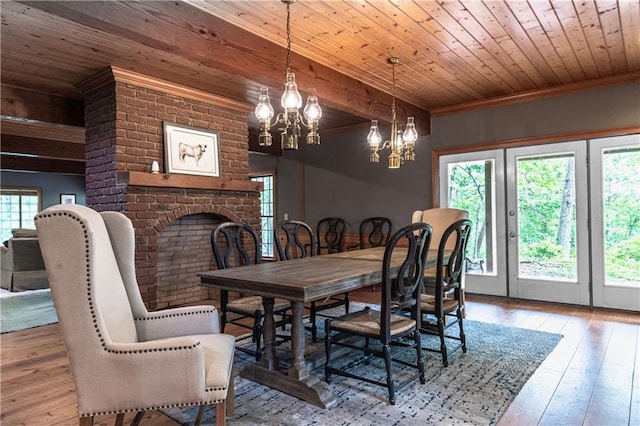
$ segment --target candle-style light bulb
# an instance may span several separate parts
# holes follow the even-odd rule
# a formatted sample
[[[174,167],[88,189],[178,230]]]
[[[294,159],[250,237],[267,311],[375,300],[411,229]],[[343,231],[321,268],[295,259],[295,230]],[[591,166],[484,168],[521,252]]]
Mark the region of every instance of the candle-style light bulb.
[[[302,98],[297,88],[297,85],[295,81],[295,74],[289,70],[286,75],[286,81],[284,86],[284,90],[283,94],[281,98],[281,104],[288,114],[289,113],[298,110],[302,105]]]

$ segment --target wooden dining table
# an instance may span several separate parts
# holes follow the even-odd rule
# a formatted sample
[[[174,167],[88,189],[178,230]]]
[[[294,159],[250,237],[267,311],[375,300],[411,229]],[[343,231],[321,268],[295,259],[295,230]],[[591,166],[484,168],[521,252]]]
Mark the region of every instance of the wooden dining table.
[[[303,322],[304,306],[306,302],[322,300],[328,297],[375,284],[381,283],[384,247],[365,249],[277,262],[268,262],[240,267],[202,272],[198,274],[203,286],[262,296],[265,313],[263,323],[264,353],[259,361],[249,364],[242,369],[241,376],[297,397],[324,408],[332,407],[336,400],[327,383],[311,373],[309,367],[305,361],[305,328]],[[276,352],[276,330],[273,311],[275,297],[290,300],[292,309],[291,344],[292,355],[290,366],[283,368],[280,364]],[[438,250],[430,250],[425,269],[435,266]],[[400,265],[406,256],[396,250],[390,265]]]

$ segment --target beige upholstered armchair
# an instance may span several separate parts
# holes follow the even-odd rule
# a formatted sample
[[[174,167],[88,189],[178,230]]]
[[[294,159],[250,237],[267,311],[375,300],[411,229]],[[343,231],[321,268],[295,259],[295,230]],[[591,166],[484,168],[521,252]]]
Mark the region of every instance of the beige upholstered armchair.
[[[80,425],[91,425],[95,415],[117,414],[116,422],[121,422],[126,412],[137,412],[134,422],[139,422],[144,411],[177,406],[200,405],[198,424],[205,404],[216,404],[216,424],[225,424],[225,401],[233,395],[232,369],[235,337],[219,333],[218,311],[212,306],[181,308],[149,313],[142,302],[136,283],[133,253],[133,229],[128,219],[119,213],[100,213],[79,205],[57,205],[40,212],[35,219],[38,235],[59,321],[70,363],[77,394]]]

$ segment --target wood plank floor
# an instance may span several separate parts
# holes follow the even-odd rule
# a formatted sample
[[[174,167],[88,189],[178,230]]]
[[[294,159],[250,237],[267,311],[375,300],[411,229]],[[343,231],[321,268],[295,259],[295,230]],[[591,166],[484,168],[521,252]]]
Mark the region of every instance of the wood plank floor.
[[[563,339],[523,388],[500,421],[499,425],[640,425],[640,315],[635,313],[469,295],[467,299],[467,318],[482,321],[564,334]],[[77,425],[75,392],[63,343],[57,324],[0,335],[0,404],[0,424],[5,425]],[[145,414],[142,425],[177,425],[158,411]],[[352,299],[364,302],[378,302],[380,288],[376,292],[366,289],[352,293]],[[115,416],[99,416],[95,422],[100,425],[113,424]],[[129,422],[134,415],[128,415],[124,420]]]

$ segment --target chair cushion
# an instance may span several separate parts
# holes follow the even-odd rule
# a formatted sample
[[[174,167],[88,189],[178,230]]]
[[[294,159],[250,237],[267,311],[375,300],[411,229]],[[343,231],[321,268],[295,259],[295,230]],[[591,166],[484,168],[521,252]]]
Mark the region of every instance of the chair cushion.
[[[12,232],[12,237],[15,238],[37,238],[37,230],[35,229],[18,228],[14,228],[11,232]]]
[[[424,275],[425,279],[430,279],[435,280],[437,272],[437,267],[434,266],[434,267],[429,268],[424,270]]]
[[[376,336],[380,336],[380,312],[366,309],[347,314],[335,319],[331,323],[331,327],[334,329],[362,334],[366,334]],[[391,335],[398,334],[409,330],[416,325],[415,321],[402,315],[391,315]]]
[[[264,315],[264,309],[261,296],[249,296],[230,301],[227,305],[227,309],[249,315],[253,315],[256,310],[260,310]],[[275,298],[274,311],[278,311],[286,309],[290,307],[290,303],[288,300]]]
[[[422,294],[420,299],[422,313],[435,313],[435,296],[426,294]],[[443,311],[448,312],[456,309],[458,305],[458,301],[454,299],[444,299],[443,306]]]

